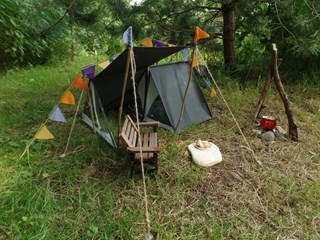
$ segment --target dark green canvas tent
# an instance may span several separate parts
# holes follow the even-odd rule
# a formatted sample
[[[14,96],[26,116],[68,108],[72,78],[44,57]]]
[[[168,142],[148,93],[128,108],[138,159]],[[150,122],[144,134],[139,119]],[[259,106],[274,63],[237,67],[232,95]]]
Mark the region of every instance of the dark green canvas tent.
[[[190,65],[188,62],[178,62],[174,63],[151,66],[148,73],[144,74],[138,86],[140,96],[142,104],[142,110],[144,121],[159,121],[162,127],[172,131],[179,132],[191,125],[212,119],[212,117],[206,101],[193,74],[187,93],[184,111],[180,122],[177,128],[186,87],[189,79]]]
[[[162,64],[154,65],[162,59],[167,57],[185,48],[186,47],[168,47],[154,48],[137,47],[133,48],[136,65],[136,73],[135,77],[137,85],[139,104],[139,113],[143,118],[144,121],[160,121],[162,127],[174,131],[179,132],[193,124],[199,123],[213,118],[211,114],[204,97],[193,75],[190,83],[186,100],[184,112],[178,128],[176,128],[189,76],[190,65],[186,62],[180,62],[168,64]],[[97,75],[90,83],[94,111],[90,113],[88,105],[85,108],[82,119],[91,127],[93,127],[92,116],[94,119],[96,131],[113,146],[116,147],[116,142],[108,124],[108,120],[105,113],[111,110],[120,108],[121,95],[125,73],[125,69],[127,60],[128,50],[125,50],[106,68]],[[133,89],[130,71],[125,93],[124,104],[128,105],[133,103]],[[105,121],[103,126],[100,115]]]

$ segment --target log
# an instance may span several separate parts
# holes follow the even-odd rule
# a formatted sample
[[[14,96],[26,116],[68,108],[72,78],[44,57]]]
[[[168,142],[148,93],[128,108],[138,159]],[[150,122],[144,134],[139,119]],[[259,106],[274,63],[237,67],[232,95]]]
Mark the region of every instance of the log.
[[[267,78],[266,79],[262,90],[261,93],[259,101],[257,105],[257,108],[254,118],[255,121],[257,119],[263,107],[263,104],[267,96],[268,91],[269,91],[272,80],[271,71],[271,66],[270,66],[267,74]]]
[[[285,91],[281,81],[278,69],[278,51],[276,45],[277,44],[272,44],[272,50],[271,75],[275,82],[276,86],[277,89],[283,102],[285,108],[285,112],[287,116],[288,120],[289,130],[289,134],[290,138],[294,141],[298,141],[298,130],[297,126],[294,121],[292,112],[290,108],[290,102]]]

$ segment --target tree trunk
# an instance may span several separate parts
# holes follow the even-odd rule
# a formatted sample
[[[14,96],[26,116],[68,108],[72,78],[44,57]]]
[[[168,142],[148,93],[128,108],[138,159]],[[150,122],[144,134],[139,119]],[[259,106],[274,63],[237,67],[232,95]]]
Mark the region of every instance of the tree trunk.
[[[235,45],[235,35],[234,37],[235,29],[235,2],[237,1],[233,1],[230,3],[223,4],[222,8],[223,20],[224,24],[223,29],[223,36],[224,56],[225,68],[228,72],[229,71],[235,70],[236,66]]]

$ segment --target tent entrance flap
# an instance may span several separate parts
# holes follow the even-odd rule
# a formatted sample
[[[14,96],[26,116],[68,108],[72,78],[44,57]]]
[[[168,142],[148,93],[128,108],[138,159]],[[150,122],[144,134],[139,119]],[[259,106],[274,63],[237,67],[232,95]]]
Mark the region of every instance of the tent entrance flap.
[[[91,94],[92,98],[90,102],[87,98],[87,100],[82,115],[82,121],[85,123],[91,128],[95,130],[97,134],[98,134],[109,144],[113,147],[116,148],[116,143],[107,118],[102,107],[101,102],[95,90],[94,84],[90,81],[90,93],[87,97],[89,98]],[[92,104],[92,107],[90,107],[90,103]]]

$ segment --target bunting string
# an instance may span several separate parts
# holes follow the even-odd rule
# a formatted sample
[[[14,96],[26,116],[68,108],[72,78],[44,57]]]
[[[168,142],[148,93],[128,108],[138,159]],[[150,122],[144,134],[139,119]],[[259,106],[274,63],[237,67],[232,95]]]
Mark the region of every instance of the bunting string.
[[[74,105],[75,103],[74,97],[71,92],[70,89],[73,87],[78,88],[82,88],[82,91],[80,97],[79,103],[77,108],[77,112],[79,110],[79,106],[81,101],[82,93],[83,95],[83,90],[87,90],[87,88],[83,83],[82,86],[73,86],[73,85],[79,76],[78,74],[77,74],[74,80],[69,86],[64,93],[60,98],[58,103],[55,105],[45,121],[41,124],[33,138],[27,143],[25,148],[21,155],[20,155],[19,159],[20,161],[27,152],[29,156],[29,149],[36,139],[50,139],[54,137],[46,127],[47,122],[50,120],[61,122],[64,122],[64,117],[60,109],[59,108],[59,104],[63,103],[64,104],[69,104]],[[57,112],[58,114],[58,118],[54,116]],[[68,138],[68,142],[67,147],[69,144],[70,138],[69,140]],[[75,123],[73,123],[72,128],[74,124]]]
[[[208,67],[203,57],[198,49],[196,49],[196,52],[198,56],[199,56],[202,63],[205,67],[213,82],[217,90],[226,106],[236,125],[245,142],[253,156],[256,162],[260,165],[262,165],[262,162],[259,160],[257,158],[254,151],[251,146],[244,134],[238,122],[235,117],[226,100],[213,76]]]

